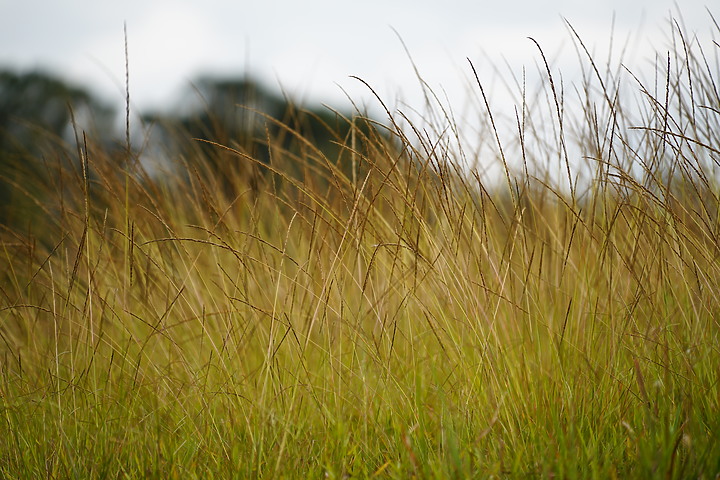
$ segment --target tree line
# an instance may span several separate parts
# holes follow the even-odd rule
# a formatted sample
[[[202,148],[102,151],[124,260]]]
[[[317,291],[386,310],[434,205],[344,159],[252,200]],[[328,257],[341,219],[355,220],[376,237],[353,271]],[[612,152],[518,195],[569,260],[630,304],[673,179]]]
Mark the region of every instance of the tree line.
[[[285,153],[319,162],[341,161],[336,167],[350,176],[350,162],[342,159],[342,149],[353,127],[352,112],[342,113],[323,107],[300,108],[291,100],[274,92],[250,77],[222,78],[205,76],[194,81],[177,104],[181,107],[141,113],[142,124],[151,130],[150,142],[157,148],[162,148],[166,158],[203,162],[202,168],[224,170],[228,161],[218,151],[218,147],[204,140],[227,146],[255,160],[255,167],[247,169],[246,175],[264,175],[261,165],[272,165],[274,149],[280,148]],[[72,153],[86,134],[107,153],[121,158],[126,149],[125,134],[118,119],[122,112],[104,102],[84,87],[73,85],[50,73],[40,71],[22,72],[0,70],[0,226],[17,227],[31,217],[42,194],[40,170],[52,155],[64,162],[78,162]],[[300,177],[307,174],[307,165],[298,163],[296,171],[287,173]],[[142,150],[149,148],[147,143],[136,148],[133,154],[142,159]],[[367,120],[359,129],[368,132],[371,128]]]

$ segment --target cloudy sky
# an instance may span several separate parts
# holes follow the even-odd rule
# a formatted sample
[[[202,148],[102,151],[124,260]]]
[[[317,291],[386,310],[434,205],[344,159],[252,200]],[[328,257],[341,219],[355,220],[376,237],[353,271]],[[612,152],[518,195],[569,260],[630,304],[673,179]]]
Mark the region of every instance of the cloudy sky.
[[[680,9],[669,0],[540,0],[422,0],[404,1],[382,0],[264,0],[242,1],[218,0],[126,0],[119,2],[80,0],[0,0],[0,66],[24,70],[43,67],[91,88],[110,101],[122,104],[125,66],[123,24],[127,24],[132,101],[136,109],[160,108],[181,101],[183,88],[201,73],[230,75],[247,72],[303,100],[338,105],[345,101],[345,92],[360,103],[371,102],[367,89],[349,75],[357,75],[370,83],[389,104],[401,97],[410,104],[420,98],[413,68],[403,46],[403,41],[425,80],[435,88],[444,88],[452,99],[460,102],[469,74],[466,58],[472,59],[482,76],[506,60],[511,70],[538,61],[538,52],[527,36],[535,38],[558,66],[576,59],[563,18],[571,22],[588,45],[604,53],[610,42],[614,17],[615,44],[629,38],[632,49],[625,62],[639,66],[657,49],[666,45],[668,16],[680,12],[688,30],[709,35],[712,25],[704,0],[683,0]]]

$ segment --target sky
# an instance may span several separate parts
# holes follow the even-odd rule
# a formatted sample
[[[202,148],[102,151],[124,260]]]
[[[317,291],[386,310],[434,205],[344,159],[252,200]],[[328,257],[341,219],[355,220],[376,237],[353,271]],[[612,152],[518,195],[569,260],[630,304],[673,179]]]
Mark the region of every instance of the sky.
[[[123,28],[126,24],[132,109],[143,111],[177,107],[192,80],[202,74],[251,75],[305,103],[324,103],[340,107],[349,104],[348,97],[362,106],[374,103],[367,87],[351,76],[361,77],[389,104],[417,104],[422,98],[411,59],[426,82],[460,105],[464,101],[471,73],[466,59],[471,59],[481,76],[489,75],[497,68],[515,71],[538,62],[538,49],[527,37],[536,39],[556,66],[570,65],[577,60],[564,19],[568,20],[591,48],[606,52],[613,31],[616,44],[629,39],[628,63],[641,65],[667,43],[668,17],[680,13],[689,32],[711,32],[712,23],[704,0],[683,0],[681,7],[668,0],[550,0],[545,2],[534,0],[422,0],[404,1],[382,0],[264,0],[242,1],[216,0],[125,0],[119,3],[101,0],[0,0],[0,66],[23,70],[43,68],[89,88],[111,103],[121,106],[124,100],[125,53]]]

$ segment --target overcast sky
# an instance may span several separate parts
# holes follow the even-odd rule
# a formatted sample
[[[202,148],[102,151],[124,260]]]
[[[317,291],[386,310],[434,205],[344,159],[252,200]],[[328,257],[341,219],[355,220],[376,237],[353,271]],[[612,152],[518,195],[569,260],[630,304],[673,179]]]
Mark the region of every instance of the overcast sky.
[[[158,108],[179,101],[182,88],[201,73],[240,74],[247,72],[308,102],[343,103],[344,90],[359,103],[369,101],[368,91],[349,75],[357,75],[367,81],[391,104],[398,95],[411,103],[420,97],[413,70],[399,37],[403,40],[425,79],[434,87],[444,87],[454,99],[462,99],[461,91],[469,73],[466,58],[472,58],[482,76],[493,69],[486,55],[498,64],[507,59],[512,68],[537,61],[538,52],[527,36],[535,38],[559,65],[576,60],[572,47],[558,47],[570,38],[562,19],[567,17],[588,44],[601,50],[609,45],[614,14],[616,42],[629,36],[636,51],[627,61],[639,65],[667,40],[667,19],[679,9],[669,0],[548,0],[496,0],[492,1],[436,0],[395,1],[391,0],[264,0],[242,1],[216,0],[126,0],[113,2],[97,0],[0,0],[0,66],[20,69],[45,68],[90,87],[110,101],[122,104],[124,75],[123,22],[127,23],[132,101],[136,109]],[[703,0],[682,0],[680,10],[689,31],[710,32],[712,24]]]

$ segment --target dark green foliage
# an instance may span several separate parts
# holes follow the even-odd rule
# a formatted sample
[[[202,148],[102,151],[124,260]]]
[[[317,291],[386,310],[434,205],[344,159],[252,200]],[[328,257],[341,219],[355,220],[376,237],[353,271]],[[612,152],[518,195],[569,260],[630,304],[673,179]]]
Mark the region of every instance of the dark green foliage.
[[[169,114],[151,113],[143,117],[146,122],[155,124],[155,134],[163,145],[173,144],[176,150],[170,154],[186,156],[190,163],[200,161],[220,173],[229,174],[242,173],[256,184],[260,177],[265,178],[269,170],[260,167],[279,163],[278,155],[295,156],[294,161],[282,160],[284,172],[302,181],[309,180],[326,184],[334,174],[340,173],[351,179],[353,175],[352,154],[347,147],[352,148],[351,131],[362,136],[379,135],[366,119],[358,120],[357,114],[334,111],[328,108],[300,108],[290,99],[279,96],[250,79],[216,78],[204,77],[193,84],[193,91],[187,93],[179,109]],[[241,157],[231,152],[220,152],[218,147],[202,140],[229,147],[242,153]],[[198,148],[202,150],[203,155],[192,155]]]
[[[75,141],[75,133],[94,127],[107,139],[111,138],[113,115],[112,109],[104,105],[84,88],[70,85],[48,73],[42,72],[17,73],[10,71],[0,71],[0,224],[19,226],[30,219],[43,199],[39,195],[38,185],[44,156],[68,150],[65,144]],[[98,142],[98,136],[93,134],[94,140]]]

